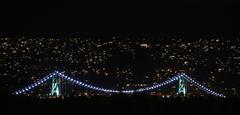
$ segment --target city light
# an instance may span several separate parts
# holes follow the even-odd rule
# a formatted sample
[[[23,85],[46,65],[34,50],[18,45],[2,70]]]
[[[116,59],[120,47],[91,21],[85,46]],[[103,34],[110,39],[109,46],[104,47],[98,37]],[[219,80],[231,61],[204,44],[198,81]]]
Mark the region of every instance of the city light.
[[[45,83],[55,75],[64,76],[60,78],[75,85],[82,86],[84,90],[72,91],[72,95],[80,95],[79,93],[87,92],[97,96],[100,91],[102,95],[106,92],[132,93],[130,92],[150,92],[157,93],[161,91],[155,89],[161,88],[169,84],[173,84],[172,91],[166,92],[170,94],[176,93],[178,86],[174,84],[180,77],[171,78],[174,76],[184,76],[191,88],[191,92],[187,92],[187,96],[194,96],[201,95],[199,91],[193,89],[199,89],[211,95],[223,96],[218,93],[211,90],[211,88],[227,95],[238,95],[238,85],[235,79],[240,75],[239,68],[239,38],[232,40],[222,39],[217,37],[207,39],[201,38],[191,41],[180,38],[162,39],[147,39],[143,38],[139,39],[117,39],[120,38],[116,36],[106,40],[102,40],[98,38],[82,38],[78,37],[65,39],[43,37],[38,39],[33,38],[21,37],[12,38],[4,37],[0,38],[1,42],[0,49],[1,62],[0,66],[4,69],[0,75],[4,78],[2,82],[4,86],[9,87],[13,90],[26,84],[34,83],[23,88],[16,93],[21,94],[28,92],[28,94],[33,96],[38,94],[30,91],[41,85],[43,87],[39,87],[39,92],[44,93],[48,92],[44,87],[50,84]],[[40,77],[54,70],[59,70],[52,73],[47,77],[40,79]],[[185,76],[188,75],[194,76],[194,80]],[[76,77],[72,78],[63,74],[71,75]],[[97,90],[98,92],[91,92],[91,89]],[[96,80],[104,81],[96,83]],[[201,81],[196,83],[195,79]],[[103,87],[98,87],[94,85],[95,84]],[[107,89],[110,87],[116,90]]]

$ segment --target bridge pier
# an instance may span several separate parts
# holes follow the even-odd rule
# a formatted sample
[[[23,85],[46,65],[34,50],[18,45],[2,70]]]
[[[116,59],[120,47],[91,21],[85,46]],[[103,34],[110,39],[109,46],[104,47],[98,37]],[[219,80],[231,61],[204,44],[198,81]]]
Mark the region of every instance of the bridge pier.
[[[51,93],[51,96],[55,96],[59,97],[61,94],[61,79],[57,76],[53,76],[52,79]]]
[[[180,77],[179,79],[178,90],[178,95],[185,96],[187,92],[187,83],[185,78],[184,77]]]

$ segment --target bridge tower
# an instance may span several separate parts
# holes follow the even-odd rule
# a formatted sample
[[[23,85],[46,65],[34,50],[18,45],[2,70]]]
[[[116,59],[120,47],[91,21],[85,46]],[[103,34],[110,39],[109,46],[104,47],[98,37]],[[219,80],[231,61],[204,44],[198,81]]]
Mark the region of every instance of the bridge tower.
[[[61,94],[61,81],[60,77],[56,76],[53,76],[52,79],[51,93],[51,96],[60,96]]]
[[[187,92],[187,84],[185,83],[187,83],[185,78],[184,77],[180,77],[179,79],[178,90],[178,95],[180,95],[185,96]]]

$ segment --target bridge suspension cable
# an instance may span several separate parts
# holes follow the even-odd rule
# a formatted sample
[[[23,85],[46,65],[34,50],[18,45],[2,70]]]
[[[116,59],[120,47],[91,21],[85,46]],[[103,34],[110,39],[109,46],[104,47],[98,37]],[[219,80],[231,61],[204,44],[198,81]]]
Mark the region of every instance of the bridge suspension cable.
[[[87,84],[75,79],[65,75],[63,73],[56,71],[52,73],[51,73],[45,77],[23,88],[18,90],[13,93],[14,94],[18,95],[29,91],[38,86],[42,84],[54,76],[58,76],[65,80],[69,81],[75,84],[81,86],[79,87],[84,87],[90,89],[97,90],[95,91],[100,91],[108,93],[127,93],[125,94],[137,93],[141,92],[148,91],[160,88],[169,84],[182,78],[186,79],[186,80],[194,85],[200,89],[204,91],[208,94],[213,95],[219,97],[223,97],[223,98],[227,97],[222,94],[216,92],[202,85],[188,76],[184,73],[179,73],[171,78],[165,81],[152,86],[131,90],[124,90],[108,89]]]

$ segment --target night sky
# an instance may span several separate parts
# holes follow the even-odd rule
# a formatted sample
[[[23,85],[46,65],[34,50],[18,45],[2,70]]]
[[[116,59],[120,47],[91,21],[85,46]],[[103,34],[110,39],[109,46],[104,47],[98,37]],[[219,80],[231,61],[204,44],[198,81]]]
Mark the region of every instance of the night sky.
[[[200,36],[208,36],[214,34],[228,36],[233,36],[238,35],[239,30],[237,29],[239,24],[237,20],[239,19],[237,9],[239,8],[237,4],[231,1],[223,2],[193,2],[187,1],[163,3],[143,3],[138,2],[134,3],[124,2],[109,3],[97,2],[53,2],[35,2],[19,2],[2,4],[1,12],[1,30],[4,32],[19,33],[37,33],[41,32],[45,34],[51,34],[55,33],[66,35],[66,33],[71,34],[103,35],[139,35],[155,35],[178,36],[178,35],[190,37],[190,39],[198,38]]]

